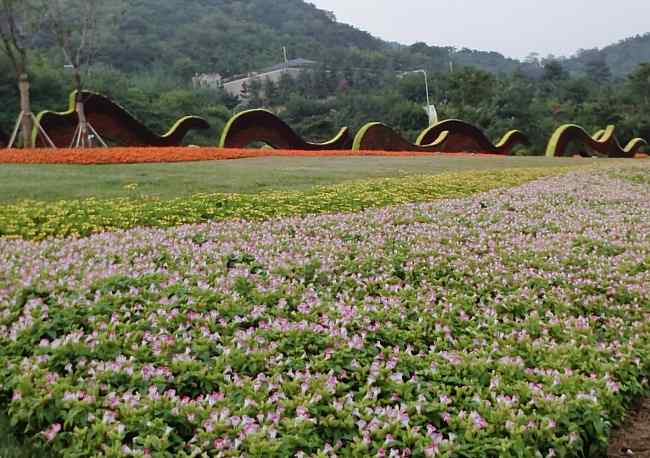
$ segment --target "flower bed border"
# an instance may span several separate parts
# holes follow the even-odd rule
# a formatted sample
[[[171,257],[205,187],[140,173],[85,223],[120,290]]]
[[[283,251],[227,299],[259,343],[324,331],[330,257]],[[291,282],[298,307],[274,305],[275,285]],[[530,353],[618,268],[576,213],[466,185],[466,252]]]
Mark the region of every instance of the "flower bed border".
[[[267,157],[341,157],[364,156],[405,157],[429,157],[453,155],[480,156],[495,156],[488,153],[441,153],[402,151],[360,151],[342,150],[320,151],[257,149],[190,148],[184,147],[140,148],[135,147],[131,148],[119,147],[115,148],[81,149],[0,149],[0,164],[66,164],[89,165],[112,164],[167,163],[226,160]]]
[[[525,168],[459,172],[451,172],[430,176],[416,176],[359,180],[334,185],[320,186],[304,191],[272,191],[255,194],[231,194],[223,193],[199,194],[166,200],[150,197],[138,198],[65,200],[56,202],[23,201],[0,206],[0,240],[5,237],[41,240],[50,237],[83,237],[102,232],[137,227],[170,227],[228,219],[262,220],[271,218],[300,215],[362,211],[366,209],[464,196],[499,188],[509,188],[542,178],[565,173],[579,167],[558,167]]]

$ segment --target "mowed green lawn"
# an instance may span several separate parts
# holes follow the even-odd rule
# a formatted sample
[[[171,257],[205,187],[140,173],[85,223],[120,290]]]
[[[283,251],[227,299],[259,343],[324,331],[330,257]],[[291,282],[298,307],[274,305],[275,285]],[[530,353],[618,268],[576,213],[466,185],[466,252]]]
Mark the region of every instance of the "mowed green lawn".
[[[221,161],[162,164],[104,165],[94,166],[59,165],[10,165],[0,164],[0,202],[12,202],[25,199],[43,200],[47,201],[93,197],[101,198],[157,196],[163,199],[206,192],[225,192],[254,193],[262,191],[282,189],[305,189],[317,185],[333,184],[354,179],[416,175],[432,175],[450,171],[479,170],[524,167],[553,167],[571,165],[585,165],[595,162],[601,163],[607,160],[599,159],[549,158],[541,157],[369,157],[333,158],[275,157]]]

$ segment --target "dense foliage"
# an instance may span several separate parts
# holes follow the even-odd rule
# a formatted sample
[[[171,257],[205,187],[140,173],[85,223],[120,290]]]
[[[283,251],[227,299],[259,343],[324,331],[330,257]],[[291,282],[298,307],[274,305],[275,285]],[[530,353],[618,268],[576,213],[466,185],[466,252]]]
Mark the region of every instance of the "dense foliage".
[[[248,456],[511,457],[594,456],[606,446],[608,432],[620,421],[632,398],[648,392],[646,376],[650,367],[649,260],[650,205],[647,200],[648,186],[622,172],[618,178],[595,172],[581,172],[535,182],[513,190],[499,190],[463,199],[379,209],[361,213],[275,219],[263,223],[239,221],[161,229],[136,229],[77,240],[0,241],[0,318],[1,396],[16,431],[25,431],[40,449],[52,449],[64,456]]]

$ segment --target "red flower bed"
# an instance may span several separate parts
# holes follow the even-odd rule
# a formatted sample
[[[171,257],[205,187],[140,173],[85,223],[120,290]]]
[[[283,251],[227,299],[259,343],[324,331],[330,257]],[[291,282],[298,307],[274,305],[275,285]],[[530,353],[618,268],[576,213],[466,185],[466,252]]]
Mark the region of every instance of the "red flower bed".
[[[353,151],[349,150],[335,151],[276,150],[272,149],[233,149],[171,147],[167,148],[108,148],[86,149],[8,149],[0,150],[0,163],[9,164],[82,164],[86,165],[99,164],[161,163],[222,160],[279,156],[306,157],[384,156],[391,157],[422,157],[439,155],[444,153],[371,151]],[[468,153],[452,153],[456,155]]]

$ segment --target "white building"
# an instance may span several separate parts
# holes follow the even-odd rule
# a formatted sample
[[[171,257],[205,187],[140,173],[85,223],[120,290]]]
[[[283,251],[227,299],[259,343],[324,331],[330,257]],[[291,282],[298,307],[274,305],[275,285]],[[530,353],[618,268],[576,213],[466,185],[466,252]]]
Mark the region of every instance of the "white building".
[[[310,67],[314,66],[316,62],[305,59],[294,59],[286,62],[255,73],[251,73],[245,76],[236,77],[235,79],[227,80],[223,79],[220,74],[205,74],[197,75],[192,79],[193,87],[198,88],[223,88],[225,92],[236,97],[242,98],[246,88],[251,82],[256,80],[264,83],[267,79],[277,84],[285,73],[294,78]]]
[[[192,79],[192,85],[195,89],[202,88],[217,88],[222,87],[222,83],[223,79],[219,73],[214,73],[212,74],[196,74]]]

